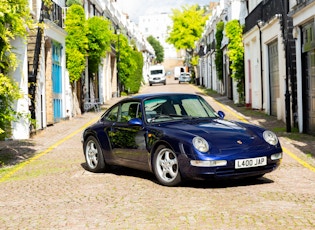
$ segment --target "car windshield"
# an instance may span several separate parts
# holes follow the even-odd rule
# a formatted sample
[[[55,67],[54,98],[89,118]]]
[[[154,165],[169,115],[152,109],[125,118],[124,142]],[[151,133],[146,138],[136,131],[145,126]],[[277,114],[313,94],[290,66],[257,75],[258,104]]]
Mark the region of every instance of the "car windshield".
[[[174,120],[186,119],[207,118],[213,118],[217,117],[217,116],[214,110],[202,97],[195,95],[166,95],[164,96],[160,96],[148,99],[144,101],[144,109],[146,121],[151,122],[160,122]]]

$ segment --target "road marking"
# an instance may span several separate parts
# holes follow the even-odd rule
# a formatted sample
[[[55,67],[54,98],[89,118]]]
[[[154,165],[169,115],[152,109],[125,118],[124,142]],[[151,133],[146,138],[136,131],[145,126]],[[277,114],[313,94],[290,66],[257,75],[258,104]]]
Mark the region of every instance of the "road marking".
[[[8,170],[8,172],[4,174],[4,176],[0,178],[0,183],[7,181],[12,175],[34,161],[38,159],[44,155],[50,152],[57,147],[77,134],[82,131],[89,126],[99,120],[99,119],[98,115],[97,117],[88,122],[83,126],[70,134],[69,135],[53,144],[46,149],[40,152],[34,156],[23,162],[17,165],[10,170]]]
[[[312,171],[315,172],[315,167],[314,167],[298,157],[293,153],[284,147],[282,147],[284,152],[287,154],[292,158],[302,165],[306,168],[307,168]]]

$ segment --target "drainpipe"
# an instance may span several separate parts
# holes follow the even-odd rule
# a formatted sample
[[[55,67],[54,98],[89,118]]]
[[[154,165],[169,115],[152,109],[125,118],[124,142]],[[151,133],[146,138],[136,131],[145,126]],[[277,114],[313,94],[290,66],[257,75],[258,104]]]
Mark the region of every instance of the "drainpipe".
[[[290,91],[289,91],[291,75],[291,68],[289,48],[288,33],[288,14],[287,16],[288,8],[288,2],[284,0],[284,12],[281,16],[281,14],[277,14],[277,19],[278,17],[280,21],[280,25],[282,28],[282,32],[284,40],[285,49],[286,65],[286,77],[285,81],[286,85],[285,99],[285,103],[286,123],[286,130],[287,132],[291,132],[291,119],[290,98]]]
[[[261,29],[264,25],[264,22],[262,20],[258,20],[257,23],[257,25],[259,29],[259,38],[260,54],[260,66],[261,82],[261,110],[263,110],[264,98],[264,92],[263,75],[263,70],[262,53],[262,43],[261,39],[262,35]]]

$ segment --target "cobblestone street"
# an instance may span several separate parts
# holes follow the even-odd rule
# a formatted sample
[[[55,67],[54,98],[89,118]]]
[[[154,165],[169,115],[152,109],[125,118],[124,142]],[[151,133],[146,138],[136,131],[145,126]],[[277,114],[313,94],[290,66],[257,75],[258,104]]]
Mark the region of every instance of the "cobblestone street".
[[[185,182],[182,186],[172,188],[159,185],[153,174],[119,167],[113,169],[108,173],[93,174],[85,170],[81,139],[82,130],[89,124],[97,120],[101,113],[89,112],[68,121],[63,121],[39,133],[32,139],[27,147],[32,150],[31,158],[15,167],[0,173],[0,223],[1,229],[181,229],[272,229],[299,229],[308,230],[315,229],[315,168],[314,159],[308,157],[295,147],[294,143],[287,138],[281,138],[281,143],[284,148],[284,156],[281,166],[275,171],[259,179],[234,181],[193,181]],[[195,93],[202,93],[197,87],[187,84],[169,83],[165,86],[144,86],[141,93],[165,91]],[[204,96],[216,110],[223,110],[226,114],[227,119],[245,119],[242,115],[211,97]],[[247,116],[246,120],[255,123],[260,122]],[[119,99],[110,101],[106,108]]]

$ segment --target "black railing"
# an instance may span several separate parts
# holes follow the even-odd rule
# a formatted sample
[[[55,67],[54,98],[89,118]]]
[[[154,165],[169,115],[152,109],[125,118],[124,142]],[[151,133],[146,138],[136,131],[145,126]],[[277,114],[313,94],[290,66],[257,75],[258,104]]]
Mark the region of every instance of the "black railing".
[[[244,33],[248,32],[250,30],[258,24],[256,23],[260,20],[262,20],[263,3],[261,1],[248,15],[245,19],[245,24]]]
[[[39,64],[39,60],[41,48],[43,32],[42,34],[42,28],[38,27],[37,30],[35,46],[34,51],[33,62],[31,66],[28,67],[30,68],[29,73],[28,79],[29,83],[29,87],[28,89],[30,97],[30,101],[31,103],[29,107],[31,118],[35,120],[36,118],[36,87],[37,79]],[[39,19],[39,23],[43,22],[44,15],[43,14],[43,9],[44,5],[42,2],[41,14]],[[31,131],[33,127],[31,126]]]
[[[284,13],[283,0],[265,0],[263,1],[262,1],[256,6],[254,10],[252,10],[246,18],[245,20],[245,24],[244,33],[248,32],[250,30],[255,26],[256,26],[258,21],[260,20],[264,22],[267,22],[275,16],[275,15]]]

